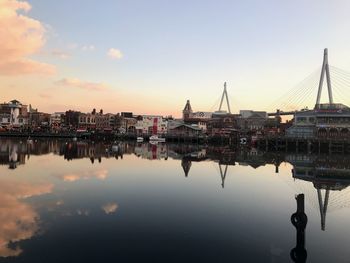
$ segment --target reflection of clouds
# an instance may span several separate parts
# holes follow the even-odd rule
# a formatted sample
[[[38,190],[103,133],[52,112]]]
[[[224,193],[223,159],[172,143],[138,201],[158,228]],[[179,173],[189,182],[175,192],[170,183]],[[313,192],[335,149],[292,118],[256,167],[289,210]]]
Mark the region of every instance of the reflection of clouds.
[[[90,213],[91,212],[87,209],[79,209],[76,211],[78,215],[84,216],[88,216]]]
[[[58,200],[56,203],[57,206],[60,206],[64,204],[64,201],[62,200]]]
[[[96,178],[102,180],[104,180],[108,175],[108,170],[104,169],[100,170],[94,171],[82,171],[71,173],[64,174],[58,175],[56,176],[67,182],[73,182],[78,180]]]
[[[118,208],[118,204],[116,203],[108,203],[106,204],[101,207],[103,211],[107,214],[115,213]]]
[[[51,192],[53,186],[50,184],[43,184],[35,185],[15,180],[10,181],[0,180],[0,257],[17,256],[23,251],[18,246],[9,248],[10,243],[31,238],[38,230],[38,224],[39,216],[30,205],[27,204],[20,201],[20,199],[24,199],[30,197],[45,194]]]

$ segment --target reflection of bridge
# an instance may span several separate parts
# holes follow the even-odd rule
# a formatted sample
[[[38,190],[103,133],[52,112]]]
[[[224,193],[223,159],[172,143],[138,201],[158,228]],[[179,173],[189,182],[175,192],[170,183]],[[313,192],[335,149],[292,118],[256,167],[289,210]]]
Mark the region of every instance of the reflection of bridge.
[[[338,210],[346,207],[350,207],[350,189],[346,188],[350,185],[350,157],[346,156],[322,156],[312,157],[299,155],[301,156],[289,156],[289,160],[293,166],[293,178],[305,181],[311,182],[316,190],[316,193],[304,188],[301,190],[305,193],[313,207],[319,209],[321,220],[321,229],[325,231],[326,221],[326,213]]]

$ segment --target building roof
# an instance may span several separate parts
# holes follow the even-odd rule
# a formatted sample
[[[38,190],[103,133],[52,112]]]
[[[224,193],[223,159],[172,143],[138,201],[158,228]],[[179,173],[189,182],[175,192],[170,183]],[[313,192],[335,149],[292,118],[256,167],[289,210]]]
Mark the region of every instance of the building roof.
[[[176,129],[182,126],[186,127],[193,130],[200,131],[201,131],[201,128],[195,126],[182,123],[179,123],[179,124],[173,127],[172,129]]]
[[[11,100],[10,103],[15,104],[21,104],[18,100],[14,99],[15,100]]]

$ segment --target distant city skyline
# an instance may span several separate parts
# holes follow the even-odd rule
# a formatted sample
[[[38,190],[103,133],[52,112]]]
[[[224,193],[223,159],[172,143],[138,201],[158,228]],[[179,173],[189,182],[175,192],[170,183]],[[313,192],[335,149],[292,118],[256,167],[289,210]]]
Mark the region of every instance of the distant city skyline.
[[[113,113],[130,110],[136,114],[154,114],[180,116],[188,98],[195,111],[212,111],[217,109],[225,80],[231,101],[232,112],[237,113],[240,109],[271,110],[270,105],[321,66],[323,49],[329,48],[329,63],[350,72],[350,34],[344,34],[350,26],[349,8],[350,2],[346,1],[244,1],[163,1],[159,0],[139,1],[47,1],[32,0],[28,1],[0,0],[0,53],[1,57],[0,68],[1,102],[17,99],[44,112],[58,112],[70,109],[89,112],[94,108]],[[312,107],[316,97],[304,104]],[[335,102],[343,98],[334,94]]]

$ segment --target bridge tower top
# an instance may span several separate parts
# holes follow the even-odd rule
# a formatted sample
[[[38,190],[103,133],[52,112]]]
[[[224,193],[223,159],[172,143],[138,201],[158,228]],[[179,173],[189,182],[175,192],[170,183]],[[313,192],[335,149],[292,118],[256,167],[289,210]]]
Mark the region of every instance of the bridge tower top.
[[[333,104],[333,99],[331,83],[329,67],[328,58],[328,49],[326,48],[325,47],[324,52],[323,62],[322,66],[320,78],[318,90],[316,103],[315,105],[315,109],[318,109],[320,105],[320,103],[322,91],[324,76],[325,74],[326,76],[327,86],[328,90],[329,104]]]
[[[222,106],[224,99],[225,97],[226,99],[227,106],[228,110],[228,111],[231,115],[231,111],[228,97],[226,85],[226,82],[224,82],[224,88],[221,99],[219,109],[218,111],[221,112],[222,110]]]

